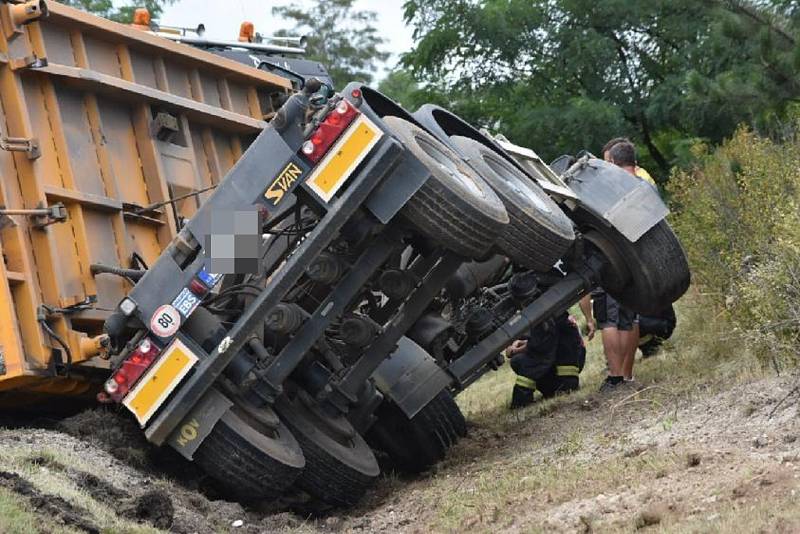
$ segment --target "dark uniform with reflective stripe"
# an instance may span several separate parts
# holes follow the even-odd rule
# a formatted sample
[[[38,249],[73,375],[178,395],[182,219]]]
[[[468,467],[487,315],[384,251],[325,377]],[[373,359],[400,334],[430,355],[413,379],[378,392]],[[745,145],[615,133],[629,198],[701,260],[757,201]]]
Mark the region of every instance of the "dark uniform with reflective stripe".
[[[539,390],[544,398],[550,398],[561,392],[567,392],[579,389],[579,375],[585,364],[586,348],[576,323],[566,312],[532,329],[525,351],[512,357],[510,364],[517,376],[512,396],[512,407],[524,406],[533,402],[535,390]]]

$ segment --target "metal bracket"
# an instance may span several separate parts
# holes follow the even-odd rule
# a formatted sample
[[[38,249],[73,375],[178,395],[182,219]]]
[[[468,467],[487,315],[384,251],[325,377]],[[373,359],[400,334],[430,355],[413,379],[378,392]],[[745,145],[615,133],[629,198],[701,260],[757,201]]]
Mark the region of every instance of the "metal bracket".
[[[164,112],[158,112],[153,120],[151,124],[151,133],[153,137],[161,141],[172,142],[180,131],[179,122],[177,117],[171,114]]]
[[[41,155],[39,144],[37,138],[26,138],[0,137],[0,150],[15,152],[26,152],[28,159],[33,160],[38,159]]]
[[[20,58],[11,58],[7,61],[12,70],[19,70],[31,68],[42,68],[48,66],[48,60],[44,57],[39,57],[33,54]]]
[[[43,228],[52,224],[66,221],[68,216],[66,207],[62,203],[58,203],[51,206],[34,209],[0,209],[0,229],[10,226],[15,226],[16,224],[10,216],[15,215],[28,216],[34,218],[33,225],[36,228]]]
[[[23,33],[22,27],[43,17],[47,17],[49,12],[46,0],[2,0],[0,3],[0,26],[8,40],[18,35]]]

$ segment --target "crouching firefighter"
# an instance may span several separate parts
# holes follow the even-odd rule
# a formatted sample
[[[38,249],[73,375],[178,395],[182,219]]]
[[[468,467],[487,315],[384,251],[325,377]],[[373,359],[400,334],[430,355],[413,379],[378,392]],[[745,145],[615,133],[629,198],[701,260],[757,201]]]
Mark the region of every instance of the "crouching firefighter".
[[[512,395],[511,408],[519,408],[531,404],[534,400],[534,393],[538,390],[544,398],[550,398],[560,393],[566,393],[579,389],[579,375],[584,366],[586,357],[586,348],[575,319],[565,312],[533,328],[528,338],[515,341],[505,352],[510,359],[510,365],[517,376]]]

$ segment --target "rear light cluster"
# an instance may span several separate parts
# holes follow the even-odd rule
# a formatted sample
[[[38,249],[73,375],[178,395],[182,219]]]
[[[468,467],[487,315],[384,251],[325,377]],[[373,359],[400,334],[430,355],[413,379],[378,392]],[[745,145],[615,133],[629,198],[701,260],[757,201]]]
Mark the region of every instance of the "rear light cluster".
[[[98,401],[105,403],[113,401],[118,403],[127,395],[130,390],[152,365],[162,351],[152,340],[145,338],[105,383],[104,391],[98,394]],[[178,310],[184,317],[188,317],[199,305],[203,299],[217,284],[221,279],[223,275],[210,273],[202,268],[188,285],[188,289],[197,299],[193,301],[184,299],[185,306]],[[125,298],[119,308],[127,315],[131,315],[137,306],[132,300]]]
[[[359,111],[351,104],[346,100],[342,99],[332,111],[330,112],[311,136],[302,146],[301,151],[306,158],[313,163],[318,163],[336,141],[355,119],[359,115]]]
[[[116,402],[120,402],[127,394],[134,385],[154,362],[161,351],[157,345],[149,339],[145,338],[122,364],[112,376],[105,384],[105,391],[111,399]]]
[[[189,285],[189,290],[195,295],[202,298],[209,292],[209,288],[198,278],[193,278]]]

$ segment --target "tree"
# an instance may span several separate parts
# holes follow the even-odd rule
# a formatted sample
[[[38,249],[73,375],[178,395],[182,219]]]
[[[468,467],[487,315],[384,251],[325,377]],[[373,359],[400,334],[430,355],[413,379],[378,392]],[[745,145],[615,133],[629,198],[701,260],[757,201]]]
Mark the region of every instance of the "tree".
[[[421,84],[411,71],[400,68],[396,68],[383,79],[378,86],[378,90],[398,102],[405,108],[412,111],[426,103],[434,103],[446,106],[445,92],[442,88],[430,83]]]
[[[130,23],[133,19],[133,14],[136,8],[147,8],[150,12],[152,19],[157,19],[163,11],[164,6],[173,4],[176,0],[137,0],[133,3],[115,8],[113,0],[61,0],[64,4],[122,23]]]
[[[318,0],[313,7],[306,9],[296,4],[273,7],[272,14],[295,22],[292,29],[279,31],[277,35],[307,35],[307,57],[326,66],[335,83],[340,86],[352,81],[371,82],[380,64],[388,59],[389,54],[379,49],[387,41],[380,36],[373,25],[377,19],[377,14],[372,11],[355,10],[353,6],[354,0]]]
[[[469,107],[478,122],[495,126],[511,139],[531,146],[547,158],[585,148],[598,151],[607,138],[628,134],[642,144],[645,166],[654,166],[663,181],[685,140],[701,137],[716,143],[733,133],[738,123],[778,124],[800,88],[795,72],[800,64],[800,52],[794,42],[799,15],[796,1],[786,0],[524,0],[406,0],[406,20],[414,26],[415,47],[402,61],[422,81],[433,81],[443,88],[453,108]],[[480,102],[480,107],[462,101],[463,95]]]

